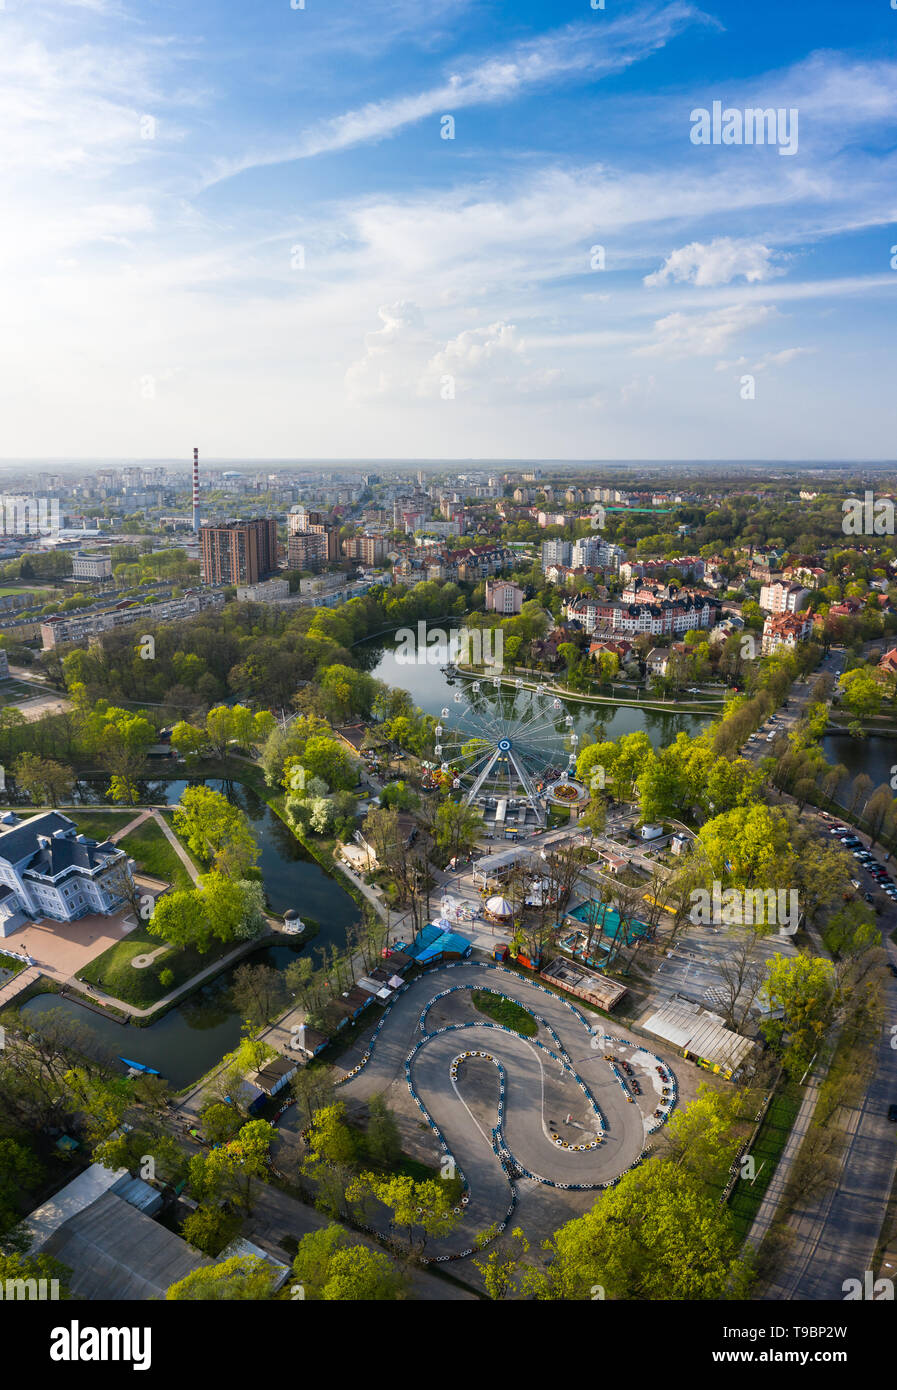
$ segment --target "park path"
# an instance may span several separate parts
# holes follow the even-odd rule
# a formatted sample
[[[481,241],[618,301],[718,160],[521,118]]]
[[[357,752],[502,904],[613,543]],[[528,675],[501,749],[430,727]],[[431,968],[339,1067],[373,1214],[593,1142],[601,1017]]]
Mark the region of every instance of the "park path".
[[[121,829],[112,833],[109,838],[112,843],[116,843],[134,831],[150,817],[152,813],[148,810],[141,810],[138,815]]]
[[[0,1009],[7,1007],[15,997],[26,989],[40,977],[41,972],[35,967],[29,967],[19,972],[0,989]]]
[[[181,860],[193,883],[197,883],[199,879],[199,871],[160,811],[154,808],[148,813],[155,821]]]

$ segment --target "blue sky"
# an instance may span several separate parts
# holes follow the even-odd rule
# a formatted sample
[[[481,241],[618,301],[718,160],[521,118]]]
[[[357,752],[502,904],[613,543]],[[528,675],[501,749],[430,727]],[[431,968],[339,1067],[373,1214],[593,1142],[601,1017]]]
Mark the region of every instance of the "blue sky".
[[[130,4],[130,0],[6,0],[0,12],[0,175],[5,332],[0,337],[0,397],[7,457],[187,457],[196,442],[206,457],[894,458],[897,212],[897,13],[886,0],[858,5],[609,0],[596,11],[587,0],[317,0]],[[691,114],[717,101],[725,108],[797,111],[797,150],[788,156],[774,144],[693,144]]]

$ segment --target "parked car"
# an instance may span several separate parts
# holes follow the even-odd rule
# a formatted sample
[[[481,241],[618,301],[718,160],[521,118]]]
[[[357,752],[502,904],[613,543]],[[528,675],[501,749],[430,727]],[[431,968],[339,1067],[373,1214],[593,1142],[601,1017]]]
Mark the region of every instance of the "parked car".
[[[888,1110],[888,1120],[897,1123],[897,1104],[892,1104]]]
[[[897,967],[894,963],[889,961],[888,963],[888,967],[891,973],[897,978]]]

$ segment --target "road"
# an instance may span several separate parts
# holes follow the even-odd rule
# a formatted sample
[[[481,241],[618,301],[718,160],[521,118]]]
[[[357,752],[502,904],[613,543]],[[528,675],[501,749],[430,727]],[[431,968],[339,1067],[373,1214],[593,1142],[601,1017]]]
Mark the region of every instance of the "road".
[[[847,1141],[837,1181],[828,1185],[818,1197],[809,1196],[790,1216],[791,1245],[780,1258],[778,1269],[764,1296],[770,1300],[834,1300],[843,1298],[842,1285],[847,1278],[861,1278],[871,1268],[897,1166],[897,1127],[886,1118],[889,1105],[897,1103],[897,1052],[894,1048],[893,1020],[897,1015],[897,980],[890,973],[886,976],[884,1022],[875,1058],[875,1071],[862,1099],[842,1121]],[[808,1129],[818,1094],[817,1078],[812,1079],[792,1133],[748,1238],[755,1246],[769,1228],[801,1142]],[[802,716],[816,675],[794,684],[789,696],[789,709],[782,714],[778,727],[786,731]],[[890,903],[878,919],[889,961],[897,963],[897,951],[889,938],[897,913]],[[836,650],[829,653],[816,674],[829,673],[836,679],[844,670],[846,653]],[[766,742],[756,741],[745,748],[746,756],[766,756]],[[817,812],[805,812],[815,820],[821,833],[828,835],[831,823]],[[867,872],[854,874],[868,890],[875,886]],[[866,849],[870,837],[856,832]],[[879,850],[874,857],[882,863],[885,855]]]
[[[767,1300],[835,1300],[843,1298],[843,1281],[852,1278],[863,1279],[864,1272],[873,1268],[872,1259],[883,1224],[890,1191],[897,1172],[897,1125],[887,1120],[888,1105],[897,1104],[897,1052],[894,1048],[893,1020],[897,1015],[897,979],[887,974],[884,1021],[877,1051],[875,1073],[860,1103],[850,1110],[843,1124],[848,1139],[838,1180],[818,1197],[809,1199],[796,1208],[788,1224],[794,1238],[764,1296]],[[897,950],[888,942],[889,959],[897,963]]]

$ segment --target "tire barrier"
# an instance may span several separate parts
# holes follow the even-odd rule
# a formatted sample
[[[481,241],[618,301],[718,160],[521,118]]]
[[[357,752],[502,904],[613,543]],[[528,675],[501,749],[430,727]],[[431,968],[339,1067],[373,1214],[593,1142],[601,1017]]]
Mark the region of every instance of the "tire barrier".
[[[479,984],[457,984],[436,992],[427,1000],[416,1022],[420,1036],[404,1058],[404,1076],[411,1097],[432,1132],[443,1155],[451,1160],[463,1190],[454,1214],[464,1216],[470,1202],[470,1185],[445,1138],[414,1086],[414,1062],[421,1049],[438,1036],[474,1029],[490,1029],[522,1040],[559,1065],[577,1083],[596,1120],[596,1138],[574,1145],[549,1130],[548,1138],[559,1150],[580,1154],[595,1150],[605,1142],[608,1124],[586,1081],[579,1074],[555,1029],[541,1014],[528,1010],[553,1043],[553,1048],[538,1037],[525,1038],[510,1027],[490,1020],[450,1023],[432,1031],[428,1027],[429,1012],[437,1002],[463,990],[488,993],[526,1008],[517,997],[501,989]],[[614,1188],[623,1176],[643,1162],[654,1149],[646,1146],[632,1163],[611,1179],[601,1182],[562,1182],[527,1169],[511,1152],[504,1137],[507,1077],[504,1065],[492,1052],[472,1048],[454,1055],[449,1065],[449,1077],[456,1090],[463,1064],[474,1057],[491,1062],[499,1072],[498,1120],[492,1131],[492,1148],[511,1189],[511,1201],[504,1219],[496,1227],[496,1237],[503,1232],[512,1218],[518,1202],[517,1182],[522,1178],[563,1191],[602,1191]],[[626,1039],[603,1034],[605,1045],[631,1047],[652,1060],[663,1084],[663,1096],[646,1132],[653,1133],[667,1121],[677,1100],[677,1084],[671,1069],[656,1055]],[[428,971],[402,984],[380,1018],[357,1065],[335,1083],[338,1087],[352,1081],[369,1063],[386,1022],[402,995],[433,973]],[[568,1010],[596,1041],[597,1028],[580,1009],[541,983],[527,979],[526,988],[538,990]],[[520,980],[515,972],[493,962],[456,961],[438,965],[433,970],[460,969],[490,970]],[[488,1241],[458,1252],[421,1258],[423,1264],[433,1264],[468,1258],[488,1246]],[[629,1102],[635,1103],[630,1087],[613,1057],[608,1057],[615,1077]],[[274,1117],[274,1124],[293,1102],[288,1100]]]

